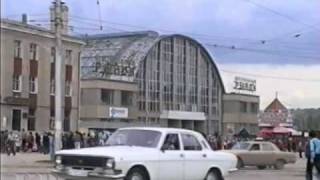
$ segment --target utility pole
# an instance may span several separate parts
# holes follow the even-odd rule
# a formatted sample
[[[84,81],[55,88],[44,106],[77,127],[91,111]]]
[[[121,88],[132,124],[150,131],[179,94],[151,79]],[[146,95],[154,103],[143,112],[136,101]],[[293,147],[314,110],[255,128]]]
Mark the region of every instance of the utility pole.
[[[62,38],[61,34],[62,30],[63,22],[61,13],[62,9],[62,4],[61,0],[55,0],[54,4],[55,14],[54,18],[55,26],[56,47],[55,72],[55,140],[54,142],[55,152],[61,149],[61,144],[62,124],[62,72],[63,58],[62,53]]]

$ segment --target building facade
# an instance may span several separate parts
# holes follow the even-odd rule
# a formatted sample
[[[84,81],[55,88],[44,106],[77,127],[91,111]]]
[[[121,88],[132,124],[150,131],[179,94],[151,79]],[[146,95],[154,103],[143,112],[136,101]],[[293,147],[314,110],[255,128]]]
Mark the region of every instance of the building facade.
[[[54,129],[54,93],[55,89],[54,80],[54,75],[55,69],[54,65],[55,59],[55,35],[53,31],[28,24],[25,16],[23,22],[5,19],[1,19],[1,51],[0,104],[0,111],[1,125],[2,129],[11,130],[47,131]],[[63,105],[63,113],[64,119],[63,124],[64,130],[75,130],[77,127],[77,122],[79,118],[79,59],[81,47],[84,43],[81,40],[71,36],[63,35],[63,57],[65,64],[62,68],[62,88],[63,86],[62,94],[64,98]]]
[[[81,58],[81,104],[80,127],[91,128],[103,128],[112,130],[120,127],[131,126],[152,126],[186,128],[208,133],[221,132],[222,123],[222,96],[224,88],[219,72],[212,58],[203,46],[193,39],[182,35],[160,35],[154,31],[125,33],[89,36],[84,38],[87,44],[82,53]]]
[[[228,94],[224,94],[223,99],[224,108],[223,119],[223,133],[225,136],[232,135],[239,133],[242,129],[246,129],[250,134],[255,135],[258,131],[258,118],[260,99],[259,101],[259,96],[253,95],[234,93],[230,93]]]
[[[277,96],[264,110],[264,111],[259,114],[259,125],[260,129],[267,128],[272,128],[280,126],[289,127],[293,127],[292,120],[292,116],[290,110],[285,107],[278,98]]]

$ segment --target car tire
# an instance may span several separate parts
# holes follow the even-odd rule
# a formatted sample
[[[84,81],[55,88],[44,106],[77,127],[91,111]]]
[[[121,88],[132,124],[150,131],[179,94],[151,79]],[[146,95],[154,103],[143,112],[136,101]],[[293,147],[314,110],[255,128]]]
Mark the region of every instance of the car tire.
[[[280,170],[284,168],[285,162],[282,160],[277,160],[274,166],[275,169]]]
[[[205,180],[223,180],[223,179],[220,172],[217,170],[210,170],[206,176]]]
[[[256,167],[260,170],[263,170],[267,168],[268,167],[264,165],[260,165]]]
[[[244,163],[242,159],[238,158],[237,164],[236,168],[237,166],[237,169],[243,168],[244,167]]]
[[[147,173],[144,169],[137,167],[133,168],[129,171],[129,172],[125,178],[125,180],[149,180]]]

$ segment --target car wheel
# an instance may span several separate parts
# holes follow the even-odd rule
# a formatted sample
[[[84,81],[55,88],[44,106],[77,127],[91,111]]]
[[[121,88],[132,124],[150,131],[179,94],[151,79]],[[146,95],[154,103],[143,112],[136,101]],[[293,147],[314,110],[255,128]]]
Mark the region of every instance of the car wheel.
[[[244,163],[242,159],[238,158],[237,165],[238,170],[239,169],[244,167]]]
[[[260,170],[262,170],[266,169],[266,166],[265,165],[260,165],[256,167]]]
[[[148,180],[148,178],[147,174],[143,169],[139,168],[134,168],[130,170],[125,179],[126,180]]]
[[[284,166],[285,162],[282,160],[277,160],[274,166],[276,168],[274,169],[280,170],[284,168]]]
[[[220,173],[218,173],[220,172],[216,170],[212,170],[210,171],[209,171],[205,179],[206,180],[223,180]]]

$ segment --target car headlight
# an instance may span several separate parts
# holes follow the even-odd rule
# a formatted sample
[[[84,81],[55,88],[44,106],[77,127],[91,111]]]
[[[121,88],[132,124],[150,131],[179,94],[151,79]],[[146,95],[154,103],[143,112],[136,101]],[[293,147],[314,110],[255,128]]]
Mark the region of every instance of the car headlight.
[[[106,167],[112,169],[115,167],[115,160],[112,158],[108,159],[106,161]]]
[[[59,165],[62,163],[62,159],[61,156],[56,156],[55,161],[56,164]]]

